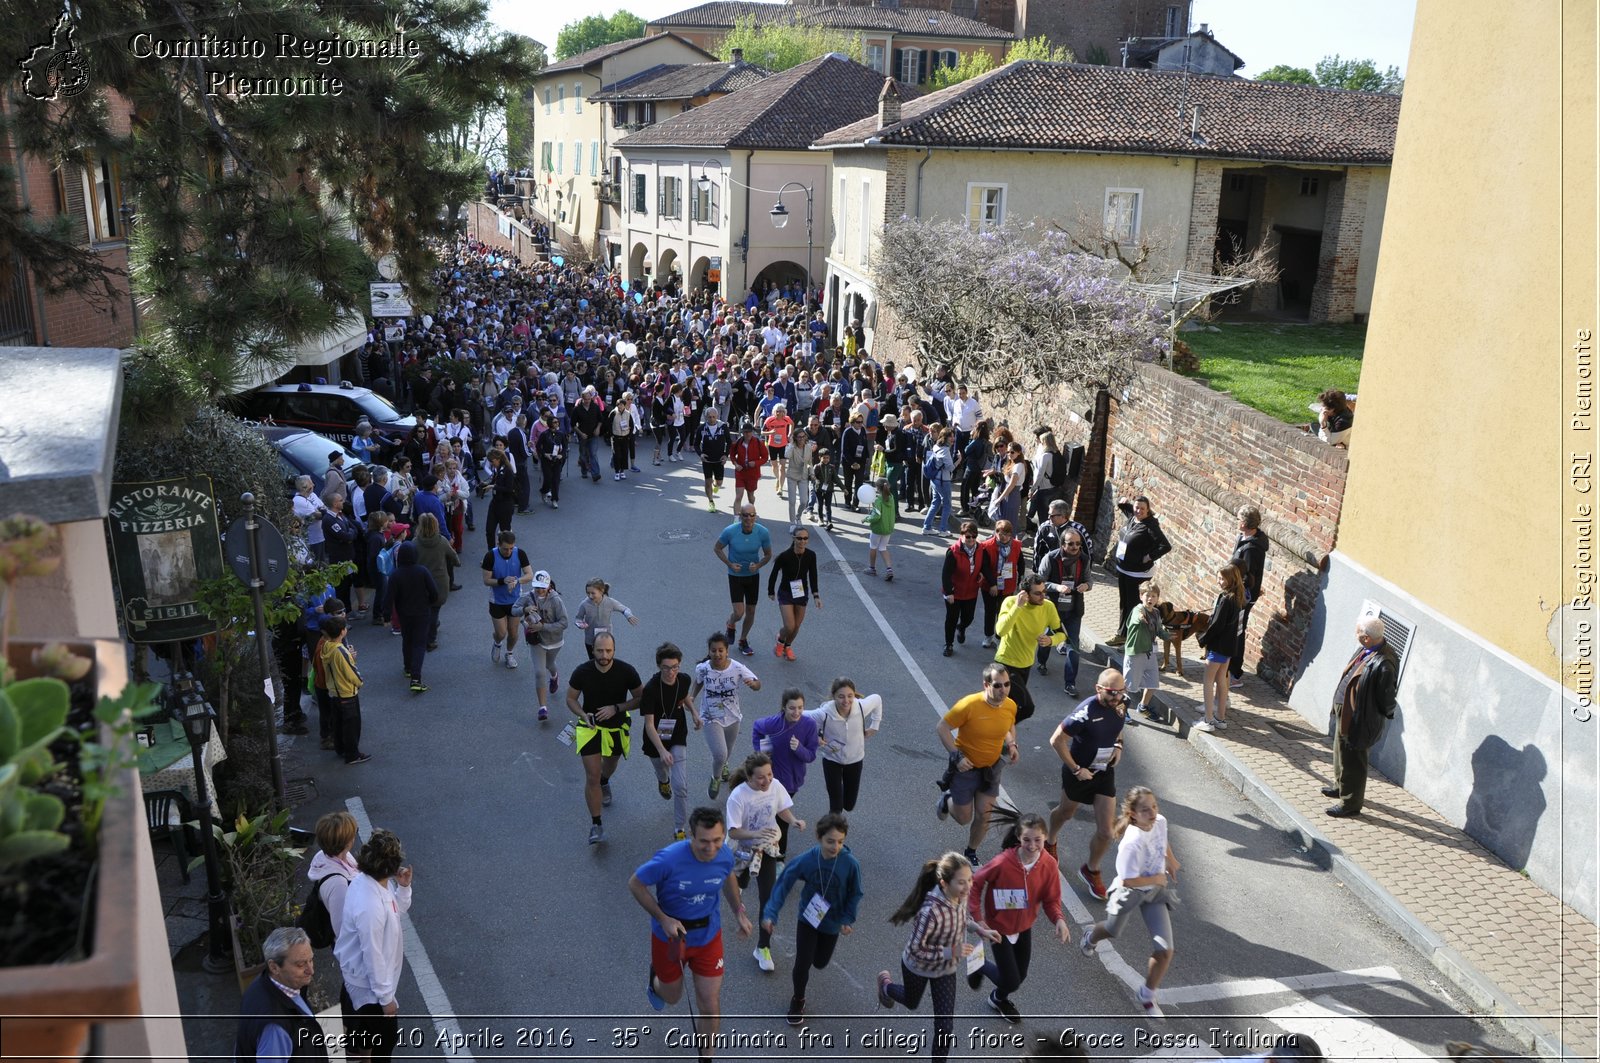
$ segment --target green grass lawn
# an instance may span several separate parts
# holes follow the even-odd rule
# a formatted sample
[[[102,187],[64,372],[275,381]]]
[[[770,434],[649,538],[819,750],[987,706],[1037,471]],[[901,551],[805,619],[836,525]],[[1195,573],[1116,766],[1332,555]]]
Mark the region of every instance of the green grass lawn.
[[[1308,407],[1320,392],[1334,386],[1350,393],[1357,392],[1366,332],[1366,325],[1312,325],[1281,322],[1219,323],[1220,332],[1199,331],[1180,334],[1200,359],[1199,377],[1215,390],[1227,392],[1243,403],[1290,424],[1304,423],[1315,419]]]

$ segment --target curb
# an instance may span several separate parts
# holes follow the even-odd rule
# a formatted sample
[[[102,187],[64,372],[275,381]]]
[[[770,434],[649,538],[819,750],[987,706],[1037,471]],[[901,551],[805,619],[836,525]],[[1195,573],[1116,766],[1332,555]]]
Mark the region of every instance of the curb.
[[[1226,780],[1320,861],[1378,918],[1407,942],[1473,1004],[1517,1040],[1518,1047],[1553,1063],[1577,1063],[1582,1057],[1568,1050],[1554,1034],[1475,967],[1309,822],[1296,808],[1266,784],[1221,741],[1194,728],[1188,715],[1166,700],[1158,690],[1153,698],[1170,718],[1179,738],[1191,744]],[[1109,652],[1108,646],[1096,645],[1096,651]]]

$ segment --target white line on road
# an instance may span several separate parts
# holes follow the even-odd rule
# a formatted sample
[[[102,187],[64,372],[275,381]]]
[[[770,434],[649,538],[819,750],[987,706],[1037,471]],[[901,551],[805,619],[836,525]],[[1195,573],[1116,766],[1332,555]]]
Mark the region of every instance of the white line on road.
[[[406,959],[416,980],[431,1018],[438,1032],[448,1043],[463,1044],[462,1033],[453,1008],[408,913],[400,913]],[[361,798],[352,797],[346,800],[347,808],[355,818],[362,837],[371,837],[372,826]],[[451,1058],[462,1063],[474,1063],[474,1056],[465,1048],[453,1049]]]
[[[1402,980],[1400,973],[1391,967],[1382,966],[1350,971],[1330,971],[1300,976],[1290,976],[1279,979],[1265,978],[1244,979],[1200,985],[1163,988],[1160,995],[1162,1003],[1185,1004],[1287,992],[1296,993],[1306,990],[1324,989],[1352,985],[1369,985],[1375,982]]]
[[[1328,996],[1306,1000],[1266,1013],[1262,1016],[1289,1032],[1306,1034],[1315,1039],[1328,1060],[1360,1060],[1366,1063],[1385,1060],[1415,1060],[1433,1057],[1407,1041],[1383,1029],[1368,1016]]]

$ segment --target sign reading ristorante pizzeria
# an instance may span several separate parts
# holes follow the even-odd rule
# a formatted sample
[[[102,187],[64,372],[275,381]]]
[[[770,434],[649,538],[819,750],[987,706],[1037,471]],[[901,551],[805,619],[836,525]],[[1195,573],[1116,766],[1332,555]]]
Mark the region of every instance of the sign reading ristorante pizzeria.
[[[152,643],[189,639],[212,633],[216,625],[199,608],[199,587],[203,581],[219,578],[225,573],[211,479],[201,476],[145,483],[114,483],[107,522],[111,543],[123,624],[128,638],[135,643]]]

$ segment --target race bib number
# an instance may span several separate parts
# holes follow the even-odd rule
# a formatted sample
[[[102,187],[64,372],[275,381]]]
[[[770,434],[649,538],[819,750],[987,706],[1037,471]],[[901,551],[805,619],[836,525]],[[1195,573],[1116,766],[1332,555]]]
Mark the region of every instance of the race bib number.
[[[813,895],[811,899],[802,910],[801,915],[813,928],[820,928],[822,922],[830,908],[829,904],[820,893]]]
[[[995,906],[997,910],[1023,910],[1027,908],[1027,895],[1025,890],[1019,889],[1001,889],[993,891]]]
[[[1127,546],[1128,545],[1126,541],[1119,541],[1116,551],[1116,557],[1118,561],[1124,560],[1126,556]]]
[[[789,590],[791,597],[796,600],[803,600],[805,596],[805,588],[804,581],[800,579],[789,580]]]
[[[985,961],[985,951],[982,942],[978,942],[971,953],[965,959],[965,973],[970,976],[982,971]]]
[[[1115,754],[1115,746],[1111,747],[1101,747],[1097,749],[1096,754],[1090,766],[1091,771],[1097,773],[1108,768],[1111,757]]]
[[[675,731],[677,721],[674,719],[663,719],[657,721],[657,732],[663,743],[669,742]]]
[[[1000,568],[1000,578],[1001,582],[1008,582],[1012,579],[1014,570],[1011,562],[1007,561],[1002,564]]]
[[[568,722],[558,735],[558,740],[565,746],[571,747],[575,744],[576,732],[576,725],[572,722]]]

